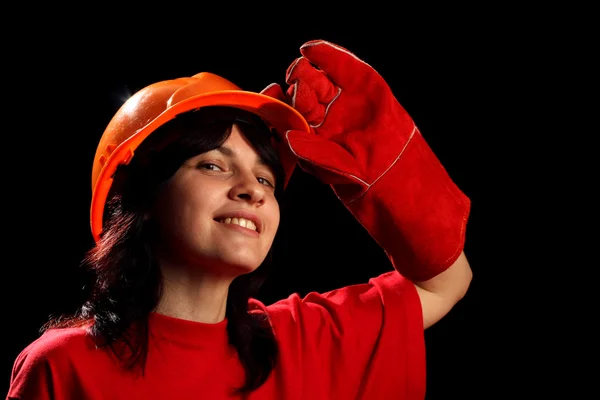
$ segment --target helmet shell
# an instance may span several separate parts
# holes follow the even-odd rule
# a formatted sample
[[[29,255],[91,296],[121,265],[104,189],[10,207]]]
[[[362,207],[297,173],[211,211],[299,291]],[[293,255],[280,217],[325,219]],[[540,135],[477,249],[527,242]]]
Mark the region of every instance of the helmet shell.
[[[246,91],[224,78],[209,72],[202,72],[190,77],[184,77],[157,82],[149,85],[138,91],[123,104],[111,119],[99,141],[93,161],[92,176],[92,197],[90,214],[92,235],[95,241],[99,240],[102,229],[102,221],[105,203],[113,181],[113,176],[118,166],[128,164],[140,144],[157,128],[181,113],[206,106],[228,106],[240,108],[251,112],[262,118],[269,127],[275,129],[280,136],[290,130],[311,131],[308,123],[300,113],[284,102],[260,93]],[[280,146],[279,150],[286,177],[284,185],[288,182],[297,160],[287,146]]]

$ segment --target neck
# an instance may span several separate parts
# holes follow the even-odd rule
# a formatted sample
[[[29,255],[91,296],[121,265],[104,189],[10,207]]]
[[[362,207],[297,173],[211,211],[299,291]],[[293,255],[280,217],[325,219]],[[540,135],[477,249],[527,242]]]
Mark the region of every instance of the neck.
[[[163,288],[161,297],[155,311],[162,314],[176,318],[205,323],[217,323],[224,320],[229,286],[233,278],[228,277],[220,277],[204,273],[200,273],[183,269],[163,268]]]

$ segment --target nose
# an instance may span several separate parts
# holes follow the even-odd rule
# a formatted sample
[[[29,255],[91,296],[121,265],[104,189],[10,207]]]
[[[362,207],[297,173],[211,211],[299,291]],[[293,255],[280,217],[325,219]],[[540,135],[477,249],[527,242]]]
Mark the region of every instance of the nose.
[[[233,200],[238,201],[244,201],[254,205],[260,205],[264,204],[266,192],[265,191],[265,186],[258,182],[257,178],[255,177],[253,173],[242,173],[232,187],[229,193],[229,197]]]

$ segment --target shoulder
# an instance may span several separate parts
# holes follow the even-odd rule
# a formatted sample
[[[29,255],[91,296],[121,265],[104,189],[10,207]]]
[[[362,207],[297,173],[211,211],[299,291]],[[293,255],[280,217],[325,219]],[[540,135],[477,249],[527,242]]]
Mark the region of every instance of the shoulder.
[[[360,384],[362,378],[372,375],[365,368],[376,370],[394,370],[393,379],[386,383],[384,378],[375,380],[389,386],[390,382],[402,382],[406,380],[407,370],[401,366],[408,365],[415,369],[410,374],[420,381],[424,355],[424,333],[419,298],[413,283],[403,277],[395,270],[370,279],[365,283],[351,285],[322,293],[312,292],[305,295],[295,293],[286,298],[268,305],[252,300],[252,309],[267,315],[283,354],[281,369],[291,369],[301,367],[306,376],[326,376],[331,371],[336,371],[335,377],[331,377],[331,386],[347,388],[349,379]]]
[[[370,304],[377,306],[382,306],[385,300],[391,297],[400,300],[400,304],[408,297],[416,298],[417,294],[416,289],[413,283],[394,270],[384,273],[372,278],[367,282],[350,285],[321,293],[315,292],[310,292],[304,296],[294,293],[283,299],[271,304],[267,305],[256,299],[250,299],[250,309],[256,312],[277,313],[288,313],[301,308],[313,309],[317,308],[352,307],[364,307]]]
[[[46,399],[53,398],[53,393],[47,391],[50,387],[54,391],[59,389],[63,383],[70,382],[75,376],[75,368],[91,354],[96,347],[91,337],[87,332],[86,328],[82,327],[54,328],[46,331],[39,337],[24,348],[16,358],[13,364],[9,390],[7,398],[33,398]]]
[[[266,305],[257,300],[251,300],[250,309],[254,312],[260,312],[268,315],[274,327],[286,327],[313,326],[319,328],[332,324],[338,327],[342,324],[351,325],[361,325],[368,324],[374,327],[382,323],[385,315],[396,316],[408,313],[420,315],[420,306],[415,286],[396,271],[390,271],[373,278],[365,283],[351,285],[322,293],[311,292],[303,296],[295,293],[272,304]]]
[[[14,369],[18,371],[25,363],[29,365],[43,363],[50,361],[57,361],[68,358],[73,355],[80,354],[84,351],[94,349],[95,345],[91,337],[87,332],[86,326],[79,326],[81,327],[56,328],[46,331],[38,338],[25,347],[18,356],[15,362]]]

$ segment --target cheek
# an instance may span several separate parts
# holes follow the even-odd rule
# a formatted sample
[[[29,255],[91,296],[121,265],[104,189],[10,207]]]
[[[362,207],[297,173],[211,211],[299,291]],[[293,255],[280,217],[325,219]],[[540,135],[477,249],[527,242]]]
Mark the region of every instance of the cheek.
[[[161,227],[168,231],[187,231],[193,226],[192,223],[196,218],[195,213],[197,212],[196,207],[197,200],[195,197],[195,191],[184,185],[178,185],[174,182],[165,186],[156,205],[155,212],[160,222]]]
[[[170,232],[177,231],[182,229],[181,223],[185,220],[185,211],[184,209],[177,200],[177,198],[170,193],[165,193],[159,200],[156,205],[154,214],[159,222],[159,226],[163,232]]]
[[[197,185],[189,185],[178,187],[169,194],[168,199],[168,208],[174,223],[178,228],[182,228],[191,231],[201,231],[210,221],[222,202],[221,198],[225,196],[222,189],[208,184],[204,184],[200,187]]]
[[[280,220],[280,210],[279,206],[277,202],[275,202],[270,208],[267,212],[271,227],[272,227],[273,235],[274,236],[279,226]]]

